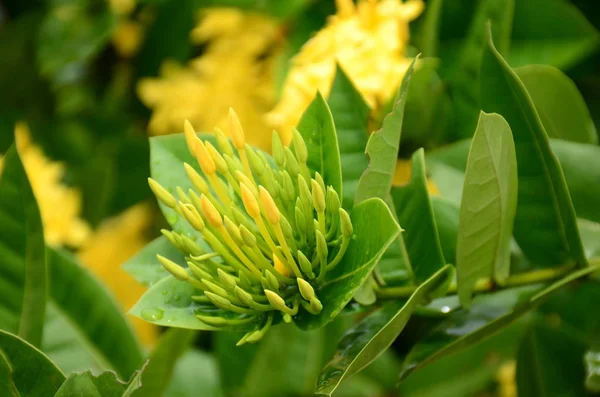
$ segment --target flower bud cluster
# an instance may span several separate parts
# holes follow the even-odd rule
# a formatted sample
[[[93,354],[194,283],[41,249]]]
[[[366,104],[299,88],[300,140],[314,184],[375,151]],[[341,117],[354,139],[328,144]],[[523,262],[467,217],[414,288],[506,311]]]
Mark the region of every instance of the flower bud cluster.
[[[211,326],[250,329],[239,343],[257,342],[273,323],[281,319],[290,323],[301,308],[315,315],[324,308],[316,292],[325,279],[326,273],[340,264],[354,232],[348,213],[341,207],[339,194],[330,186],[326,186],[319,172],[312,174],[307,166],[308,149],[299,131],[294,131],[291,147],[283,145],[277,132],[273,133],[272,149],[274,162],[247,144],[241,124],[232,108],[229,114],[229,138],[220,131],[216,132],[216,146],[199,138],[190,123],[186,121],[184,131],[187,146],[202,172],[187,163],[183,165],[188,178],[194,188],[186,191],[179,187],[172,193],[151,178],[148,183],[160,202],[173,209],[197,231],[197,235],[189,235],[163,230],[163,235],[186,256],[186,267],[159,255],[158,259],[165,269],[178,279],[190,283],[199,293],[192,298],[201,304],[196,313],[198,320]]]

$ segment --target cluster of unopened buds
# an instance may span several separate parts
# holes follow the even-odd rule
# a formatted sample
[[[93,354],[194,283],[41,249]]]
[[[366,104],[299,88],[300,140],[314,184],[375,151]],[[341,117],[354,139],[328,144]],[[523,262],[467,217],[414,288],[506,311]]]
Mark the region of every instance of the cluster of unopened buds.
[[[322,311],[323,306],[316,292],[325,279],[327,273],[339,264],[353,236],[353,229],[349,215],[341,206],[339,194],[330,186],[326,186],[319,172],[312,174],[307,166],[308,152],[305,141],[298,131],[294,131],[291,147],[283,145],[277,132],[273,133],[272,149],[273,159],[247,145],[241,124],[234,111],[229,112],[229,138],[221,131],[216,131],[216,145],[200,139],[189,122],[185,121],[184,132],[187,146],[199,165],[201,173],[188,164],[182,164],[193,188],[186,192],[178,186],[174,195],[151,178],[149,185],[160,202],[174,210],[198,232],[195,236],[163,230],[164,236],[186,256],[187,268],[159,255],[158,259],[165,269],[178,279],[190,283],[200,293],[192,298],[200,304],[195,314],[200,321],[210,326],[249,330],[238,344],[259,341],[272,324],[281,320],[291,322],[301,309],[316,315]]]

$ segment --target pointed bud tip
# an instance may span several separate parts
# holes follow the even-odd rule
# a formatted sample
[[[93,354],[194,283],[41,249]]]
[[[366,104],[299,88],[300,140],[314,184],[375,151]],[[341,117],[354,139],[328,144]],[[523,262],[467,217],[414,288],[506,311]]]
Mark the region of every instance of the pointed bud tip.
[[[262,186],[259,186],[259,195],[265,212],[265,216],[269,222],[274,225],[278,224],[280,220],[281,215],[279,210],[272,197],[268,191]]]
[[[229,108],[229,112],[228,116],[230,132],[234,146],[239,150],[243,150],[245,146],[245,138],[242,126],[239,118],[233,108]]]
[[[240,185],[242,200],[247,213],[254,219],[260,218],[260,208],[256,199],[256,198],[250,189],[245,183],[241,182]]]
[[[218,211],[206,196],[203,194],[200,199],[201,205],[201,209],[204,215],[210,224],[214,227],[221,227],[223,223],[223,219]]]

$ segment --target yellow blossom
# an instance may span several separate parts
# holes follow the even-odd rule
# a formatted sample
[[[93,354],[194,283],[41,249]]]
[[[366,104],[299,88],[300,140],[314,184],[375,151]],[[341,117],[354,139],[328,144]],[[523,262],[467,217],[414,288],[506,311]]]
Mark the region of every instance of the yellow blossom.
[[[404,2],[397,0],[360,0],[356,6],[352,0],[337,0],[338,13],[330,18],[324,28],[308,41],[294,59],[285,83],[281,100],[268,116],[269,121],[281,132],[287,145],[290,141],[292,129],[298,122],[302,114],[318,90],[327,95],[331,87],[335,72],[336,62],[340,65],[372,108],[375,108],[391,99],[411,62],[404,54],[409,37],[408,23],[420,14],[424,6],[421,0],[411,0]]]
[[[136,4],[136,0],[108,0],[110,8],[115,14],[120,15],[127,15],[131,13],[135,8]]]
[[[517,397],[517,389],[515,377],[516,375],[516,363],[514,360],[504,363],[499,369],[496,378],[499,384],[499,390],[498,397]]]
[[[193,43],[205,45],[205,50],[202,55],[192,60],[185,67],[172,62],[165,62],[161,69],[161,77],[141,80],[138,86],[138,93],[143,103],[153,110],[148,131],[154,135],[181,132],[182,123],[186,118],[201,131],[210,132],[215,126],[226,131],[228,127],[228,109],[235,106],[238,116],[245,127],[248,143],[268,150],[269,137],[261,132],[268,129],[263,115],[274,105],[274,76],[275,60],[281,37],[279,25],[273,20],[265,16],[243,12],[236,9],[218,8],[204,11],[198,25],[191,33]]]
[[[31,142],[30,136],[27,126],[22,123],[18,123],[15,128],[17,146],[35,196],[39,206],[44,228],[46,243],[53,246],[66,245],[75,248],[82,244],[89,235],[89,228],[86,222],[79,217],[81,212],[81,196],[78,191],[61,183],[65,170],[64,164],[49,160],[44,154],[40,147]]]
[[[141,44],[143,36],[143,28],[140,23],[130,20],[124,20],[119,22],[115,29],[112,39],[113,44],[117,52],[124,57],[129,57],[134,56]]]
[[[78,253],[80,259],[111,291],[124,308],[127,311],[141,296],[145,290],[136,280],[121,269],[122,264],[147,244],[148,240],[146,233],[152,222],[152,213],[149,207],[143,204],[139,204],[128,209],[118,216],[105,220]],[[138,319],[133,319],[133,323],[142,342],[147,346],[151,345],[155,342],[158,335],[158,329],[154,326]]]
[[[397,161],[393,182],[393,186],[401,186],[406,184],[409,182],[411,175],[411,160],[405,160],[401,159]],[[427,178],[427,185],[430,195],[439,196],[440,192],[438,187],[433,180]]]

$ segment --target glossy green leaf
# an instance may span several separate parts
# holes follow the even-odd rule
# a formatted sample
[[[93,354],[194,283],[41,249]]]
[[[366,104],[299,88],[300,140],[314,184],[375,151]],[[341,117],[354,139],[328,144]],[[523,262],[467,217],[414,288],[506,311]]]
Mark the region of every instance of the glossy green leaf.
[[[146,321],[157,325],[190,329],[203,330],[214,330],[215,328],[207,325],[196,318],[196,311],[204,307],[190,298],[200,293],[188,283],[178,280],[169,275],[156,283],[146,291],[130,311],[129,313]]]
[[[322,371],[317,384],[317,393],[331,396],[343,380],[359,372],[385,352],[402,331],[413,313],[416,307],[427,303],[439,293],[444,294],[453,275],[452,267],[448,265],[436,273],[428,280],[418,287],[406,303],[398,301],[386,304],[380,309],[372,313],[344,334],[332,359]]]
[[[353,205],[359,178],[368,165],[368,159],[364,151],[368,138],[368,130],[369,108],[362,96],[357,90],[342,68],[338,65],[327,103],[329,104],[335,125],[340,153],[341,165],[343,172],[343,197],[342,204],[344,208],[349,209]]]
[[[123,269],[141,284],[148,287],[153,285],[157,282],[168,276],[169,274],[158,261],[156,257],[159,253],[177,263],[185,263],[183,254],[179,251],[163,236],[157,238],[148,244],[140,251],[122,265]]]
[[[161,337],[158,342],[149,355],[147,363],[141,377],[141,386],[131,394],[135,397],[159,397],[163,396],[174,369],[175,364],[178,359],[190,345],[195,335],[193,331],[177,328],[169,328]]]
[[[297,126],[298,130],[304,139],[308,150],[308,155],[307,166],[313,172],[319,172],[327,186],[331,185],[341,197],[343,197],[341,164],[340,161],[340,150],[338,144],[338,139],[331,110],[319,91],[313,100],[303,114]]]
[[[165,397],[195,397],[199,395],[215,397],[223,397],[224,395],[219,383],[220,376],[214,355],[195,349],[190,349],[177,361],[165,393]]]
[[[509,289],[491,294],[475,296],[470,311],[463,309],[452,312],[440,323],[428,332],[424,338],[412,347],[405,360],[404,367],[400,375],[401,379],[408,377],[412,372],[421,368],[425,365],[442,357],[456,353],[463,350],[503,329],[534,308],[554,292],[574,281],[598,271],[600,267],[596,265],[575,271],[564,277],[546,286],[537,284]]]
[[[13,372],[11,364],[0,348],[0,395],[11,397],[20,397],[17,389],[13,379]]]
[[[396,97],[392,111],[384,118],[381,130],[373,132],[368,141],[365,151],[369,157],[369,166],[362,175],[359,180],[356,192],[355,203],[358,203],[366,199],[373,197],[378,197],[384,200],[388,197],[391,187],[396,165],[404,116],[404,111],[408,90],[416,59],[411,64],[405,75]]]
[[[446,261],[443,256],[427,185],[424,158],[424,152],[421,148],[412,157],[411,178],[407,186],[392,188],[392,197],[399,221],[404,230],[403,234],[409,256],[417,282],[422,282],[430,277],[445,265]]]
[[[583,143],[598,144],[597,132],[589,111],[583,97],[574,82],[558,69],[547,65],[529,65],[514,69],[525,86],[534,104],[546,131],[549,137]]]
[[[431,202],[440,240],[440,244],[443,252],[444,257],[448,263],[456,264],[456,247],[459,219],[459,206],[450,201],[437,196],[431,196]]]
[[[506,53],[510,45],[510,33],[512,29],[514,7],[518,0],[487,0],[478,2],[478,4],[452,76],[449,82],[452,92],[455,113],[460,137],[467,137],[471,136],[476,126],[480,104],[478,88],[481,72],[479,68],[484,50],[487,31],[488,21],[491,25],[498,49],[502,53]]]
[[[77,396],[94,397],[131,397],[135,391],[139,390],[141,384],[141,378],[144,368],[135,372],[127,383],[120,381],[113,372],[103,372],[96,376],[89,371],[73,374],[68,377],[54,396],[57,397],[73,397]]]
[[[585,253],[587,258],[590,259],[594,257],[600,257],[600,224],[583,219],[578,219],[578,225],[581,234],[582,242],[584,246]]]
[[[30,344],[17,336],[0,330],[0,354],[8,364],[12,373],[12,381],[20,396],[53,396],[65,379],[64,375],[47,356]],[[0,379],[0,384],[4,383],[5,379]]]
[[[508,59],[510,63],[516,67],[531,64],[548,64],[564,70],[570,68],[595,51],[600,43],[600,37],[598,32],[575,5],[565,0],[520,0],[515,2],[515,8],[514,27],[512,33],[512,43]]]
[[[585,346],[582,341],[570,335],[566,330],[535,322],[523,339],[517,355],[517,361],[516,380],[519,397],[581,396],[585,395],[584,385],[585,375],[583,358],[585,350]]]
[[[43,228],[39,210],[25,171],[17,150],[13,146],[6,155],[0,181],[0,218],[3,226],[0,230],[0,284],[4,298],[0,303],[0,329],[15,333],[38,348],[41,344],[47,295],[46,264]]]
[[[488,46],[485,51],[482,66],[481,98],[483,111],[500,113],[511,127],[515,143],[518,167],[519,189],[517,210],[515,219],[514,236],[521,249],[530,261],[537,265],[546,266],[576,262],[578,266],[585,266],[586,262],[577,229],[575,213],[562,169],[556,157],[551,151],[547,134],[524,85],[495,48],[490,34]]]
[[[469,308],[475,284],[481,278],[492,277],[502,285],[510,274],[510,243],[517,202],[517,167],[515,151],[511,130],[507,122],[499,114],[487,114],[482,112],[472,142],[468,160],[462,197],[457,245],[457,274],[458,294],[463,305]]]
[[[340,263],[331,271],[327,273],[324,283],[316,289],[316,293],[323,304],[323,309],[319,315],[313,315],[302,310],[294,320],[301,329],[312,329],[319,328],[334,319],[352,298],[374,268],[385,251],[398,236],[400,229],[388,208],[382,200],[374,198],[366,200],[355,206],[351,213],[351,218],[354,231],[354,237]],[[376,228],[370,227],[377,224]]]
[[[47,321],[46,326],[58,325],[46,331],[42,345],[43,350],[65,370],[81,370],[87,368],[76,365],[80,362],[79,354],[88,355],[100,369],[113,369],[121,377],[127,379],[143,363],[139,344],[119,305],[100,282],[96,279],[71,256],[65,252],[48,249],[48,259],[49,279],[52,313],[58,317],[55,322]]]

